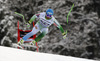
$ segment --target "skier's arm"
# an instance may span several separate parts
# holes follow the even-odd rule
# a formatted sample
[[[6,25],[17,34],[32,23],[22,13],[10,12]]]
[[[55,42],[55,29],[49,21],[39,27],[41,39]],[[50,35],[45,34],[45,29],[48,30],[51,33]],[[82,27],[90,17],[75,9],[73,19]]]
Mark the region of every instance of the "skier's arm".
[[[39,17],[40,14],[36,14],[35,16],[34,14],[28,22],[30,24],[38,17]]]
[[[54,25],[58,27],[63,34],[64,32],[64,31],[62,27],[56,19],[54,19]]]
[[[54,25],[58,27],[62,33],[63,37],[63,39],[65,39],[67,34],[67,30],[65,33],[62,27],[55,18],[54,23]]]

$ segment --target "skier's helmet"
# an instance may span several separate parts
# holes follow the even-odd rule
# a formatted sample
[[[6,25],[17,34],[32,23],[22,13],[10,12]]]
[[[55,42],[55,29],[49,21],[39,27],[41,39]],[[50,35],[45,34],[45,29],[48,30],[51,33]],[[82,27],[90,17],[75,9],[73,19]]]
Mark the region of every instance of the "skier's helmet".
[[[47,19],[51,18],[54,13],[52,9],[47,9],[46,12],[46,17]]]
[[[53,15],[54,13],[52,9],[47,9],[46,12],[47,15]]]

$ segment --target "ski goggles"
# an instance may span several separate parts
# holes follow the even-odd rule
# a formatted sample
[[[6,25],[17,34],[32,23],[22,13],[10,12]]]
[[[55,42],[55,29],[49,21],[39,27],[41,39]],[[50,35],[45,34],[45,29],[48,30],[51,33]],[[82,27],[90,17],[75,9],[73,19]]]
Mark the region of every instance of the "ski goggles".
[[[46,14],[46,16],[51,18],[53,16],[51,15]]]

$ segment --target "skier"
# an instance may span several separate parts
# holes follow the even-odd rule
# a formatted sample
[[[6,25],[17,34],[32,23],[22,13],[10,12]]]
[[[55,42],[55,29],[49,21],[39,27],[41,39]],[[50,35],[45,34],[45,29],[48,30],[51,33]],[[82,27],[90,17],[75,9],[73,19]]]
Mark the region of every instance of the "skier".
[[[54,13],[52,9],[47,9],[46,12],[44,12],[37,14],[33,15],[31,19],[30,19],[27,24],[28,28],[30,25],[36,18],[40,20],[35,24],[35,25],[32,30],[32,31],[25,35],[18,43],[19,45],[22,44],[23,44],[23,42],[28,40],[28,38],[35,34],[37,34],[40,30],[41,34],[36,37],[32,42],[31,40],[31,45],[33,45],[46,35],[48,32],[48,27],[53,24],[57,26],[60,30],[62,33],[63,37],[66,37],[66,31],[65,33],[62,27],[54,17],[53,15]]]

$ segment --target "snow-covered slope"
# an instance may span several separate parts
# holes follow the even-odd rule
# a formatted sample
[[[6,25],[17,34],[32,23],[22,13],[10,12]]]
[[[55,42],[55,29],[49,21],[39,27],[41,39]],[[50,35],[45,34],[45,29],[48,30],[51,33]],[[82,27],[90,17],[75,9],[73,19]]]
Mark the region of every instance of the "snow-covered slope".
[[[78,58],[66,56],[56,55],[43,53],[39,53],[30,51],[27,51],[19,49],[12,48],[0,46],[0,61],[93,61],[95,60],[90,60],[86,59]]]

